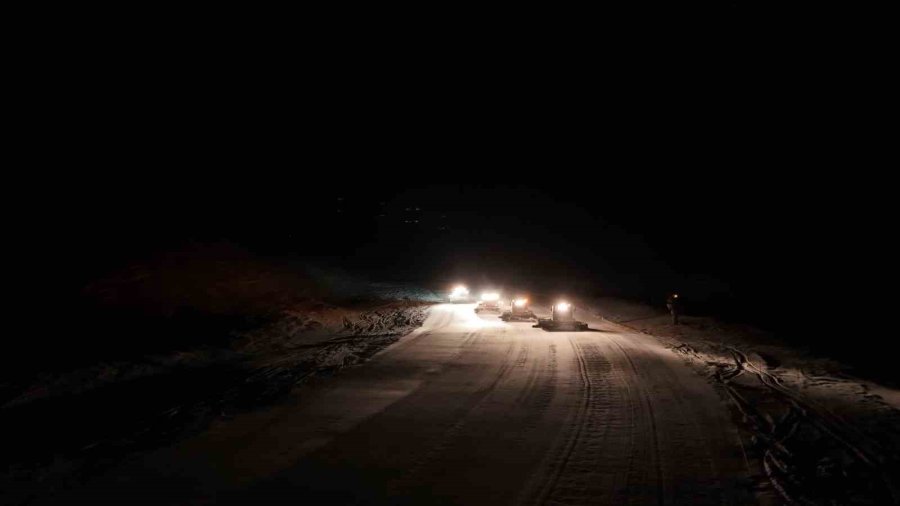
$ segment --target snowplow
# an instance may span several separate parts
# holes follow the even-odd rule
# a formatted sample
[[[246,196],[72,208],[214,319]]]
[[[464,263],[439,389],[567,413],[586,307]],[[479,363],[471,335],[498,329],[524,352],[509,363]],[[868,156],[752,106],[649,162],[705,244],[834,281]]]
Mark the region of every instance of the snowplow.
[[[562,331],[580,331],[587,330],[588,326],[587,323],[575,320],[574,316],[575,310],[574,306],[566,302],[559,302],[551,306],[551,318],[539,318],[536,327],[551,331],[559,330]]]
[[[463,285],[456,285],[451,291],[448,296],[448,301],[452,303],[467,303],[471,301],[471,298],[469,294],[469,290]]]
[[[503,312],[500,317],[504,321],[531,321],[537,319],[536,316],[530,308],[528,303],[528,299],[524,298],[520,298],[511,300],[510,309]]]
[[[488,312],[500,312],[500,304],[499,299],[500,297],[498,293],[483,293],[479,302],[475,308],[475,313]]]

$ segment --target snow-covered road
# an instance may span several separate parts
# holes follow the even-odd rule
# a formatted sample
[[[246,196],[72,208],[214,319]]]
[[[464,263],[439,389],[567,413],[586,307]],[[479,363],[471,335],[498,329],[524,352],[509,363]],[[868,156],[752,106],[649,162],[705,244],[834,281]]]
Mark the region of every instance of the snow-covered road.
[[[222,421],[196,437],[130,461],[53,502],[124,504],[372,504],[756,504],[749,490],[750,472],[730,413],[710,384],[651,336],[626,332],[612,324],[591,320],[591,332],[546,332],[526,323],[503,323],[495,316],[476,316],[471,305],[435,305],[424,325],[361,366],[350,369],[324,383],[300,388],[286,404]]]

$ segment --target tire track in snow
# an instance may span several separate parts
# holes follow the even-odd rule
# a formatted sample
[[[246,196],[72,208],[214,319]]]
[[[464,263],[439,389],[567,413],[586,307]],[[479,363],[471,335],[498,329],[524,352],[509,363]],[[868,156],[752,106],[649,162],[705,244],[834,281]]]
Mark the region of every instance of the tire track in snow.
[[[729,446],[729,441],[724,435],[703,429],[708,423],[714,423],[715,415],[697,411],[690,398],[685,396],[679,377],[649,351],[627,347],[611,336],[572,336],[569,340],[574,352],[574,377],[580,381],[581,388],[575,411],[570,417],[568,435],[563,438],[554,457],[550,457],[544,479],[528,504],[547,505],[602,504],[730,504],[749,498],[727,488],[736,484],[727,471],[717,469],[712,447]],[[645,363],[661,368],[650,376]]]
[[[538,506],[542,506],[548,502],[556,486],[570,459],[583,427],[590,398],[591,383],[586,371],[586,367],[581,351],[574,341],[569,336],[569,342],[574,352],[578,368],[579,377],[582,383],[582,389],[581,398],[572,424],[573,431],[566,442],[561,454],[557,457],[559,461],[550,470],[533,503]]]
[[[660,505],[664,504],[665,491],[664,488],[664,475],[661,463],[661,457],[658,427],[655,413],[652,402],[644,389],[640,388],[639,396],[649,422],[653,453],[652,457],[656,476],[656,483],[657,503]],[[610,335],[609,340],[621,353],[628,363],[634,378],[639,378],[640,374],[634,362],[628,353],[617,340]]]
[[[830,438],[876,477],[883,489],[868,491],[874,496],[878,496],[895,504],[900,504],[900,494],[891,476],[883,471],[877,455],[872,455],[857,442],[869,443],[870,447],[878,448],[877,444],[873,445],[867,436],[842,418],[785,386],[779,377],[752,362],[746,354],[731,346],[730,350],[735,364],[734,373],[726,377],[718,376],[719,381],[724,385],[739,409],[748,417],[748,410],[754,410],[753,406],[736,392],[730,381],[745,372],[755,375],[761,384],[790,404],[792,408],[788,416],[772,425],[765,436],[770,437],[784,431],[784,435],[774,440],[771,448],[766,450],[763,457],[763,467],[770,482],[786,501],[813,504],[811,500],[804,496],[804,487],[792,475],[791,468],[776,456],[776,452],[791,457],[793,453],[785,445],[797,433],[802,422],[806,422]],[[796,488],[797,492],[789,491]]]
[[[613,494],[622,489],[627,461],[631,454],[627,435],[632,421],[621,396],[621,387],[625,382],[614,365],[596,344],[582,345],[570,335],[569,342],[574,352],[577,376],[581,383],[580,396],[576,410],[571,419],[569,433],[556,456],[552,458],[547,468],[544,481],[531,503],[540,505],[549,504],[572,504],[597,503],[598,499],[606,498],[605,503],[617,503]]]
[[[489,383],[484,387],[475,390],[471,397],[464,403],[456,420],[415,462],[404,474],[389,485],[392,495],[406,496],[411,489],[415,487],[426,468],[451,446],[453,439],[457,437],[466,425],[470,414],[482,404],[489,395],[506,376],[514,366],[511,357],[515,348],[515,341],[510,341],[505,352],[504,361]],[[464,340],[464,347],[454,359],[460,359],[464,353],[469,352],[471,345],[480,341],[479,332],[473,332],[468,334]]]
[[[556,395],[558,363],[556,345],[542,339],[536,340],[514,335],[515,348],[506,350],[509,367],[496,386],[451,429],[445,433],[440,444],[434,446],[427,456],[417,463],[415,472],[408,475],[392,491],[393,497],[403,497],[411,504],[434,502],[452,504],[490,504],[503,503],[514,497],[521,497],[523,483],[546,454],[545,449],[552,446],[553,436],[546,433],[557,428],[546,416]],[[472,482],[473,477],[495,471],[498,466],[503,466],[503,472],[497,473],[488,490],[461,485]],[[466,460],[473,460],[474,466],[460,466]],[[546,447],[535,443],[544,440]]]
[[[557,387],[558,369],[557,353],[555,344],[550,344],[548,348],[548,357],[545,364],[535,360],[530,372],[525,386],[517,399],[518,403],[528,408],[528,418],[527,427],[532,428],[539,422],[552,401]],[[538,379],[542,372],[547,376],[538,384]]]

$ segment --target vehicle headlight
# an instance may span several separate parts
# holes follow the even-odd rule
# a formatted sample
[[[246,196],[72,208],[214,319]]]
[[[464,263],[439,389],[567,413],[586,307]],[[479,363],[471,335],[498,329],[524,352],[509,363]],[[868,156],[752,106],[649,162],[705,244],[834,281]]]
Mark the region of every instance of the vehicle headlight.
[[[450,297],[453,298],[461,298],[467,296],[469,293],[468,289],[462,285],[458,285],[451,290]]]

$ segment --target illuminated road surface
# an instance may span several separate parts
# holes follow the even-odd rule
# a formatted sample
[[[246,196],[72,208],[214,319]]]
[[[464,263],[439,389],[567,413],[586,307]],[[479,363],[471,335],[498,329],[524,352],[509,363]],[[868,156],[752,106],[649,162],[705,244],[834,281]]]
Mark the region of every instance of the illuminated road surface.
[[[495,316],[475,316],[472,304],[435,306],[424,326],[366,363],[315,387],[306,387],[280,407],[219,422],[206,433],[172,447],[143,456],[73,492],[64,502],[87,504],[492,504],[751,504],[747,464],[729,414],[711,386],[648,335],[619,332],[618,327],[594,322],[590,332],[545,332],[526,323],[503,323]]]

